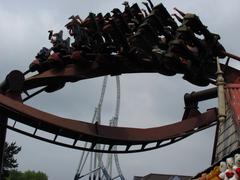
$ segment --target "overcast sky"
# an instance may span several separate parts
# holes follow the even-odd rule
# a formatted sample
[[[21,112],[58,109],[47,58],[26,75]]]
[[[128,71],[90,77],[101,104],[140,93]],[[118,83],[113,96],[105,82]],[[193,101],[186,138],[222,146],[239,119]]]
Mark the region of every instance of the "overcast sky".
[[[50,47],[48,40],[48,30],[52,29],[56,31],[64,29],[64,25],[68,22],[68,17],[78,14],[84,19],[89,12],[103,12],[103,14],[111,10],[115,7],[123,8],[120,1],[112,0],[74,0],[70,1],[64,0],[60,1],[56,0],[47,1],[21,0],[23,1],[13,0],[0,0],[0,57],[1,61],[0,72],[0,78],[3,80],[7,73],[14,69],[25,70],[34,58],[36,54],[43,46]],[[167,77],[157,74],[148,75],[144,74],[138,74],[134,75],[121,75],[121,109],[119,122],[120,126],[140,127],[144,128],[158,126],[175,122],[181,119],[184,110],[183,97],[185,93],[202,89],[186,82],[182,79],[180,75],[173,77]],[[132,154],[119,155],[121,167],[126,178],[131,180],[134,175],[146,175],[149,173],[163,173],[193,175],[206,168],[210,165],[214,137],[215,131],[215,127],[210,129],[200,132],[173,145],[160,149],[148,152]],[[45,172],[48,176],[50,180],[64,180],[73,179],[81,153],[81,151],[74,150],[57,146],[36,140],[30,138],[10,131],[7,132],[7,141],[16,141],[18,145],[22,146],[22,150],[17,157],[20,170],[39,170]],[[239,20],[240,16],[239,8],[240,4],[240,0],[196,0],[192,1],[188,0],[170,0],[166,1],[161,1],[172,14],[173,8],[177,7],[185,12],[195,13],[199,15],[204,24],[208,26],[209,30],[220,35],[222,43],[229,52],[239,54],[240,28]],[[55,114],[60,116],[90,121],[95,107],[97,104],[101,89],[102,77],[73,84],[68,84],[64,89],[58,92],[50,94],[43,93],[27,103],[35,107]],[[103,113],[103,121],[106,122],[113,116],[116,91],[114,78],[111,77],[104,102]],[[208,108],[217,106],[215,100],[208,102],[200,103],[200,109],[204,111]],[[161,2],[154,0],[154,5]],[[132,3],[137,1],[128,1]]]

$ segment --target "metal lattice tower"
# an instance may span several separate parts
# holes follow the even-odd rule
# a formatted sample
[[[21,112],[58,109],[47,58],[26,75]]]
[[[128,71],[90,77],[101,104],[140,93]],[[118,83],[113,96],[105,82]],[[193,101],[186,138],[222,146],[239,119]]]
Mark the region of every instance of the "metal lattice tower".
[[[105,159],[106,161],[104,164],[103,155],[105,155],[101,153],[89,152],[83,151],[80,160],[74,180],[81,179],[87,177],[91,180],[101,179],[102,180],[111,180],[119,178],[119,179],[124,180],[126,180],[125,179],[122,172],[117,154],[108,154]],[[101,124],[101,116],[102,106],[106,90],[108,78],[106,75],[103,80],[102,88],[100,98],[97,106],[95,109],[94,114],[92,119],[92,123],[96,123]],[[120,80],[119,76],[116,76],[116,90],[117,88],[116,95],[116,104],[114,116],[109,120],[109,126],[117,126],[118,124],[119,115],[120,107]],[[86,165],[86,163],[89,159],[90,162],[89,169],[88,173],[83,174],[83,170]],[[114,176],[113,169],[113,165],[115,164],[117,175]],[[105,149],[105,147],[106,146],[97,144],[96,147],[99,148]],[[85,147],[87,147],[88,143],[85,143]],[[117,149],[117,145],[112,148]]]

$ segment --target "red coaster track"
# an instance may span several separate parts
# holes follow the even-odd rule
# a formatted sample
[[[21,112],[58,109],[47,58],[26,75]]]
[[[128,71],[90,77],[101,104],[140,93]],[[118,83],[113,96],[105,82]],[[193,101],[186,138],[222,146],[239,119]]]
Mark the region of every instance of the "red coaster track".
[[[87,123],[82,121],[63,118],[35,109],[24,104],[11,93],[0,94],[0,113],[18,122],[34,128],[36,129],[31,133],[23,131],[25,130],[16,128],[15,124],[12,126],[8,125],[8,128],[15,131],[32,137],[38,139],[59,145],[76,149],[81,149],[98,152],[125,153],[145,151],[162,147],[176,142],[196,132],[212,126],[216,124],[217,116],[216,110],[213,109],[201,114],[194,107],[184,115],[185,119],[177,123],[160,127],[143,129],[117,127],[113,127]],[[108,74],[114,74],[114,69],[90,69],[87,71],[81,71],[81,68],[77,65],[71,64],[63,68],[57,69],[52,69],[29,78],[24,81],[23,89],[28,90],[34,88],[43,86],[47,87],[54,83],[77,81],[83,79],[96,77]],[[239,71],[230,67],[225,67],[225,78],[227,83],[238,82]],[[216,91],[211,91],[214,93],[197,93],[189,95],[192,100],[197,102],[202,100],[216,97]],[[37,130],[42,130],[55,135],[56,136],[52,139],[36,135]],[[57,141],[57,136],[61,136],[72,139],[72,144]],[[86,141],[91,143],[91,146],[85,148],[78,145],[77,141]],[[105,144],[109,146],[107,150],[96,149],[96,144]],[[144,71],[139,68],[138,72],[153,72],[156,70],[148,68]],[[124,148],[118,148],[118,150],[112,150],[113,145],[120,145]],[[124,70],[124,67],[121,73],[130,73],[129,70]],[[12,78],[9,78],[13,85],[16,77]]]

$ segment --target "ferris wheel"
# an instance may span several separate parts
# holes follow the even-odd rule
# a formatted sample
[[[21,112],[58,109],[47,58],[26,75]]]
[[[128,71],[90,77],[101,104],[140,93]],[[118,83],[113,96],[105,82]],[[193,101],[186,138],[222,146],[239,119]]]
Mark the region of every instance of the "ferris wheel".
[[[89,152],[83,151],[81,155],[77,170],[74,179],[75,180],[81,179],[85,177],[89,177],[89,180],[93,180],[97,179],[108,180],[118,179],[125,180],[120,166],[119,159],[117,154],[107,154],[105,158],[103,153]],[[92,120],[92,124],[93,123],[101,124],[102,122],[101,113],[102,115],[102,107],[106,90],[107,86],[108,78],[108,76],[105,76],[103,80],[100,98],[98,103],[93,114]],[[115,111],[113,116],[109,121],[109,126],[118,126],[119,115],[120,107],[120,77],[116,75],[116,100]],[[86,164],[87,161],[90,162],[88,172],[84,174],[83,172],[87,165]],[[97,145],[99,149],[100,148],[105,149],[105,145]],[[116,168],[116,172],[114,175],[113,169],[114,163]],[[114,146],[113,149],[117,150],[117,146]],[[88,143],[86,142],[84,146],[87,147]]]

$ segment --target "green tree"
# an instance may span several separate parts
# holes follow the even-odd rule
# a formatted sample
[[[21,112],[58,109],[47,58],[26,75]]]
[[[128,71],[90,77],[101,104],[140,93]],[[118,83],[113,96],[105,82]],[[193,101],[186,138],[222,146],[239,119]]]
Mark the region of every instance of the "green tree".
[[[9,144],[6,142],[5,141],[4,151],[3,168],[3,178],[5,178],[9,175],[9,171],[18,167],[18,165],[17,161],[14,156],[20,152],[21,151],[21,147],[17,146],[16,143],[17,142],[11,142],[13,143]]]
[[[48,180],[48,178],[46,174],[42,172],[38,171],[38,172],[27,170],[29,171],[21,172],[16,170],[12,170],[11,172],[10,170],[9,177],[5,180]]]
[[[9,176],[5,179],[8,180],[12,180],[10,179],[15,180],[15,179],[18,180],[16,179],[21,178],[22,174],[20,171],[15,170],[11,170],[9,173]]]
[[[21,150],[21,147],[17,146],[16,143],[17,142],[11,142],[13,143],[9,144],[6,142],[5,141],[4,157],[3,166],[4,170],[9,170],[17,168],[18,166],[17,160],[14,157],[14,155],[18,154]]]
[[[17,160],[13,157],[21,151],[21,147],[17,146],[15,141],[14,143],[8,144],[6,141],[5,145],[4,152],[4,162],[3,166],[4,170],[4,176],[5,180],[48,180],[48,178],[46,174],[42,172],[38,171],[39,172],[31,171],[29,170],[24,172],[18,171],[16,169],[18,166]]]

